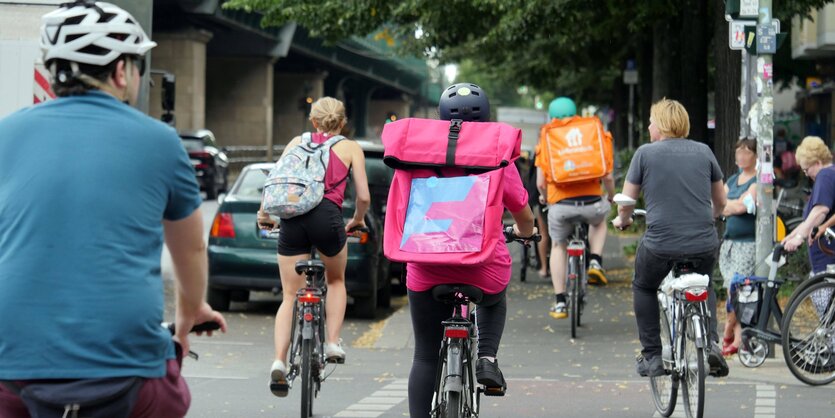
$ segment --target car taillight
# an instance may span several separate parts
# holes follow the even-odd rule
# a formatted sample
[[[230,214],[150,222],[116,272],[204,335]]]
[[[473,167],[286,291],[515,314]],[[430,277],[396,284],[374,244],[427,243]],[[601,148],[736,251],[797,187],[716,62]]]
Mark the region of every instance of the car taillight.
[[[320,296],[316,295],[313,294],[308,292],[298,297],[298,301],[302,303],[319,303],[321,299]]]
[[[444,334],[446,338],[452,338],[461,339],[468,338],[469,332],[467,328],[459,327],[446,327],[444,330]]]
[[[190,153],[190,156],[194,158],[198,158],[205,159],[211,158],[211,154],[207,152],[192,152],[194,153]]]
[[[685,292],[685,300],[692,302],[699,302],[707,300],[708,296],[708,291],[705,289],[686,289]]]
[[[580,247],[568,247],[567,252],[568,256],[578,256],[576,257],[582,256],[584,252],[584,248]]]
[[[235,238],[235,232],[232,213],[218,213],[214,219],[212,227],[209,235],[214,238]]]

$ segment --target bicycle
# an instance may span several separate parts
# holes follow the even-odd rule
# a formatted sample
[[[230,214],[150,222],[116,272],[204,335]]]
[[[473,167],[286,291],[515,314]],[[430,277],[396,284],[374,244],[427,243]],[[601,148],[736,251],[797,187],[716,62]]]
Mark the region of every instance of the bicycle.
[[[473,351],[476,346],[477,332],[474,315],[471,304],[478,304],[483,298],[483,290],[474,286],[462,284],[443,284],[432,288],[433,298],[442,303],[453,306],[453,315],[441,323],[444,329],[430,413],[431,418],[477,418],[479,413],[480,397],[482,393],[486,396],[504,396],[504,388],[476,387],[477,383],[474,377],[474,362]],[[516,241],[528,246],[530,241],[538,242],[541,238],[538,234],[528,238],[521,238],[514,235],[511,227],[507,227],[504,232],[507,242]]]
[[[581,325],[581,317],[585,303],[585,299],[588,283],[587,255],[588,251],[588,227],[581,218],[576,219],[567,219],[574,224],[574,231],[569,240],[567,247],[566,285],[567,305],[571,327],[571,338],[576,338],[577,334],[577,330]]]
[[[707,356],[706,351],[710,346],[707,324],[710,313],[707,303],[709,295],[708,285],[710,280],[707,275],[695,273],[697,260],[680,259],[673,263],[673,267],[657,291],[662,349],[662,360],[666,374],[650,378],[650,384],[656,409],[661,416],[668,417],[673,413],[676,404],[679,385],[684,382],[682,387],[685,415],[689,418],[693,417],[702,418],[704,414],[705,392],[705,378],[708,373]],[[625,206],[634,206],[637,201],[619,193],[614,199],[617,204]],[[647,211],[640,209],[634,209],[633,216],[645,216]]]
[[[537,245],[523,245],[520,267],[520,282],[526,282],[527,273],[529,268],[533,267],[537,269],[542,268],[540,260],[540,253]],[[534,225],[538,228],[539,226],[537,220]]]
[[[293,307],[293,317],[297,319],[291,324],[291,343],[289,361],[289,370],[286,377],[287,389],[291,388],[296,378],[301,376],[302,391],[301,398],[301,418],[310,418],[313,414],[313,402],[321,389],[321,385],[332,372],[325,373],[326,364],[344,364],[344,358],[327,359],[325,353],[325,323],[326,317],[325,302],[327,291],[327,283],[325,279],[325,266],[323,261],[317,259],[317,249],[313,247],[307,260],[298,261],[295,265],[296,274],[305,274],[305,286],[297,291]],[[283,391],[283,384],[272,380],[269,388],[274,391]],[[367,228],[356,228],[349,232],[368,232]]]
[[[784,358],[789,369],[797,379],[809,385],[815,386],[828,384],[835,381],[835,302],[832,297],[835,293],[835,274],[828,271],[811,278],[797,289],[790,300],[781,327],[783,331],[781,342],[783,346]],[[835,231],[828,229],[824,233],[827,239],[835,239]],[[816,228],[812,232],[813,236],[817,234]]]

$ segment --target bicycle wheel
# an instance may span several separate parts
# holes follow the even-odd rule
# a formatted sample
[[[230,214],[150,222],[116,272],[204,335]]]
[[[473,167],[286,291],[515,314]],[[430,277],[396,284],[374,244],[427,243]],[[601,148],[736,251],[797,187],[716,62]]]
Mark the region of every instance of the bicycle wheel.
[[[302,392],[301,401],[301,418],[310,418],[313,414],[313,409],[314,385],[312,373],[313,361],[313,352],[312,348],[313,343],[313,339],[305,339],[302,341],[301,364]]]
[[[663,352],[662,357],[665,368],[668,372],[666,375],[650,378],[650,384],[656,409],[664,417],[668,417],[673,413],[677,399],[678,381],[676,377],[675,370],[673,346],[670,331],[669,322],[665,311],[659,302],[661,339]]]
[[[697,335],[696,330],[696,326],[703,327],[702,321],[694,321],[692,315],[683,325],[682,336],[684,337],[683,352],[681,357],[685,363],[683,378],[684,383],[683,388],[683,395],[685,414],[688,418],[702,418],[704,414],[705,382],[706,373],[704,348],[697,346],[696,341]],[[705,336],[704,328],[700,335]]]
[[[569,257],[568,270],[568,278],[567,287],[568,293],[569,317],[571,325],[571,338],[576,338],[577,334],[577,328],[579,324],[579,309],[577,284],[579,277],[578,273],[580,268],[578,257],[573,256]]]
[[[527,271],[529,267],[530,256],[529,253],[530,253],[528,245],[522,245],[522,251],[520,271],[520,281],[525,283],[526,279]]]
[[[804,289],[790,304],[786,311],[781,329],[784,358],[789,369],[796,378],[809,385],[824,385],[835,381],[835,326],[835,306],[832,299],[835,294],[835,282],[823,281]]]

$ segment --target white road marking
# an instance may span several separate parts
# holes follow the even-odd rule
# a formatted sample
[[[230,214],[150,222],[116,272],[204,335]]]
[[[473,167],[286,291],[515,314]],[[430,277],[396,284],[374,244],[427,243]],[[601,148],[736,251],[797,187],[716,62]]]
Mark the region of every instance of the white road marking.
[[[336,414],[335,417],[375,418],[380,416],[398,404],[407,399],[408,394],[406,390],[407,384],[407,379],[399,379],[376,391],[370,396],[363,399]]]

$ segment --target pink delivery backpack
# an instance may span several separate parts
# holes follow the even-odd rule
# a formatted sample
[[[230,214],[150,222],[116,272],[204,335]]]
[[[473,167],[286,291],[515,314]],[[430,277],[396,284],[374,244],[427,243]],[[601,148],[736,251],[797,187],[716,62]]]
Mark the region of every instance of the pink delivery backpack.
[[[496,245],[502,239],[503,191],[503,168],[513,163],[520,155],[521,131],[505,123],[452,121],[406,118],[385,125],[382,136],[385,151],[384,162],[395,170],[389,194],[385,222],[384,255],[392,261],[414,263],[454,265],[471,265],[483,262],[492,255]]]

